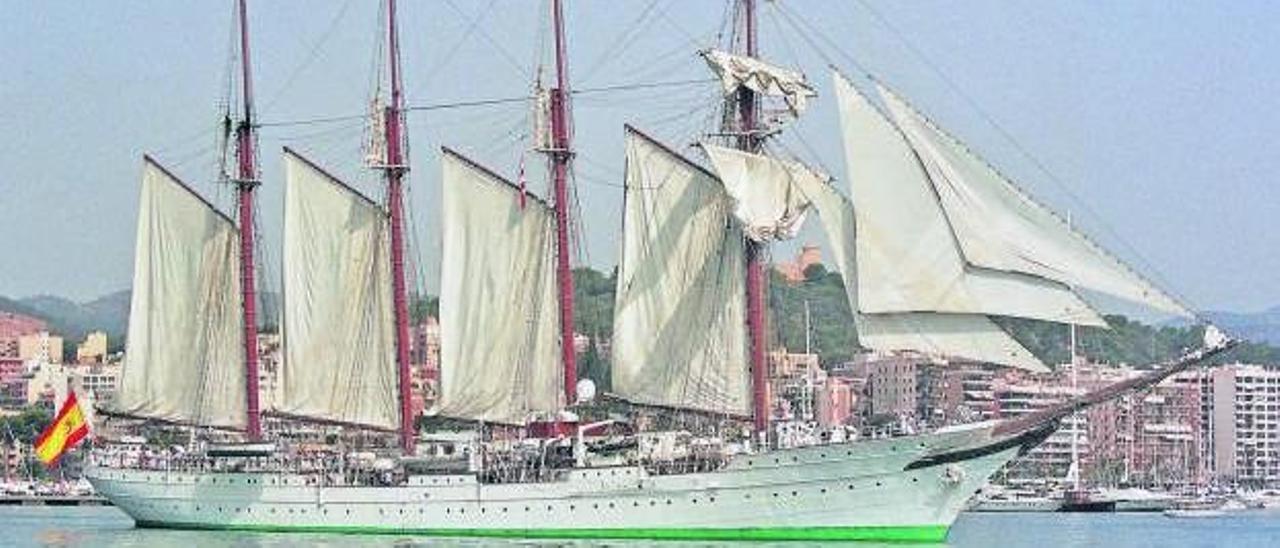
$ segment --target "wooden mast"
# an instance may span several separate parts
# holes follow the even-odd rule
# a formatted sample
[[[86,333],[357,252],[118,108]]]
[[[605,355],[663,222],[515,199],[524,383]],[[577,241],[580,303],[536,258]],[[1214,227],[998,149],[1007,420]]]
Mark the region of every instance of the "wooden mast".
[[[746,267],[747,317],[749,337],[749,355],[752,375],[754,428],[758,441],[762,447],[768,443],[769,418],[770,413],[768,379],[768,366],[766,352],[766,324],[764,299],[765,279],[765,257],[767,250],[765,244],[748,238],[746,242]],[[736,143],[739,150],[758,154],[762,140],[757,131],[759,105],[755,92],[744,86],[739,86],[736,100],[739,136]],[[738,53],[754,58],[757,54],[756,6],[754,0],[739,0],[740,13],[743,35],[734,45],[741,48]]]
[[[387,207],[389,216],[391,247],[391,268],[394,312],[400,424],[399,435],[402,454],[413,455],[415,451],[415,427],[411,404],[411,370],[409,353],[410,335],[404,264],[403,210],[403,175],[408,170],[403,154],[403,104],[396,19],[396,0],[387,0],[387,50],[391,93],[390,104],[386,107],[384,127],[386,154],[384,169],[387,188]]]
[[[259,363],[257,344],[256,278],[254,244],[254,192],[259,183],[256,162],[256,129],[253,118],[253,96],[246,0],[237,0],[239,26],[242,96],[243,109],[242,118],[236,128],[236,146],[238,170],[236,179],[238,206],[240,246],[240,272],[243,324],[243,339],[245,363],[247,410],[246,435],[250,441],[260,441],[262,437],[260,414],[258,369]]]
[[[574,342],[574,283],[571,269],[570,224],[571,207],[569,196],[567,175],[572,157],[570,123],[567,101],[569,95],[566,50],[562,4],[562,0],[552,0],[555,54],[556,84],[550,91],[550,112],[552,135],[552,147],[549,152],[553,179],[554,207],[556,227],[556,269],[561,330],[561,347],[565,404],[572,405],[575,401],[577,378],[576,352]]]

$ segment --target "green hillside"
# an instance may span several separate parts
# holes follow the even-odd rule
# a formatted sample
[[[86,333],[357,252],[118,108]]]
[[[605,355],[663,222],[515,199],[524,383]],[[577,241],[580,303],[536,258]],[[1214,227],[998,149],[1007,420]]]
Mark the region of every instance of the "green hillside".
[[[813,265],[806,272],[806,279],[799,283],[789,283],[774,272],[771,278],[769,297],[771,344],[799,352],[805,348],[804,308],[807,301],[810,312],[810,347],[821,355],[824,367],[848,360],[859,348],[841,276],[820,265]],[[1106,316],[1112,329],[1084,328],[1079,329],[1079,351],[1093,361],[1115,364],[1145,365],[1171,359],[1198,345],[1203,331],[1197,327],[1150,326],[1121,316]],[[616,272],[609,275],[583,268],[576,271],[576,327],[579,332],[607,342],[612,332],[613,288]],[[997,321],[1030,350],[1050,365],[1068,361],[1068,328],[1060,324],[999,317]],[[1280,349],[1265,344],[1247,343],[1224,359],[1280,366]],[[584,359],[580,369],[583,375],[607,386],[607,356],[591,351]]]

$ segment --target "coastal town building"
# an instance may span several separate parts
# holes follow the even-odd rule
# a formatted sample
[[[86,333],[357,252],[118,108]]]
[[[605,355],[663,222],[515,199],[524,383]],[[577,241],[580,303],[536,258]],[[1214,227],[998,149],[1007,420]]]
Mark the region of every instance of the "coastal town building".
[[[0,357],[20,358],[19,341],[22,337],[39,333],[48,330],[47,324],[42,320],[21,314],[0,311]]]
[[[815,419],[819,426],[827,429],[839,426],[850,425],[851,421],[855,416],[856,405],[858,400],[856,388],[849,380],[833,377],[829,377],[824,374],[825,379],[816,392],[814,401]]]
[[[1219,481],[1256,485],[1265,484],[1273,485],[1280,480],[1280,371],[1256,365],[1230,364],[1202,373],[1199,377],[1200,390],[1201,422],[1205,441],[1202,452],[1212,476]]]
[[[918,400],[917,379],[917,363],[921,361],[918,357],[907,354],[869,353],[856,356],[854,360],[836,366],[831,372],[833,376],[848,380],[862,388],[857,412],[864,425],[885,426],[892,424],[915,424]]]
[[[785,281],[794,284],[805,281],[805,271],[811,266],[822,263],[821,250],[819,246],[811,244],[804,244],[794,260],[785,262],[779,262],[774,264],[774,268]]]
[[[25,362],[16,356],[8,357],[0,356],[0,410],[14,410],[26,404],[26,393],[27,383]]]
[[[72,385],[78,396],[84,396],[98,403],[103,403],[114,397],[118,385],[121,368],[120,363],[90,363],[86,364],[78,364],[72,368]]]
[[[105,361],[108,349],[108,342],[107,333],[100,331],[94,331],[87,334],[84,341],[77,344],[76,355],[76,362],[81,364],[92,363],[101,363]]]
[[[47,331],[40,332],[24,335],[18,338],[18,358],[29,361],[46,361],[52,363],[61,363],[63,355],[63,337],[51,334]]]

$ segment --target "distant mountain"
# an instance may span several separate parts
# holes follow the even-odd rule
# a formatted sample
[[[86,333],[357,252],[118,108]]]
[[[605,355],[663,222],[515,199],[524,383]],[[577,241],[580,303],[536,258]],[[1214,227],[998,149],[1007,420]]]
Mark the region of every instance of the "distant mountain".
[[[1225,312],[1211,312],[1207,314],[1209,318],[1231,334],[1248,339],[1255,342],[1264,342],[1276,346],[1280,346],[1280,306],[1276,306],[1262,312],[1250,314]]]
[[[40,318],[49,323],[51,329],[70,341],[80,341],[88,332],[99,330],[106,332],[113,342],[122,340],[127,325],[130,294],[129,290],[123,290],[86,302],[78,303],[62,297],[47,295],[43,295],[16,300],[8,299],[0,299],[0,309],[22,313]]]
[[[88,301],[79,303],[59,296],[41,295],[19,299],[13,299],[0,296],[0,311],[12,312],[38,318],[48,323],[51,331],[64,337],[68,343],[78,342],[89,332],[99,330],[106,332],[113,350],[121,348],[127,328],[131,296],[131,290],[122,290]],[[278,308],[278,300],[274,293],[265,293],[260,296],[263,306],[259,316],[266,325],[273,326]],[[74,349],[73,345],[68,344],[64,347]]]

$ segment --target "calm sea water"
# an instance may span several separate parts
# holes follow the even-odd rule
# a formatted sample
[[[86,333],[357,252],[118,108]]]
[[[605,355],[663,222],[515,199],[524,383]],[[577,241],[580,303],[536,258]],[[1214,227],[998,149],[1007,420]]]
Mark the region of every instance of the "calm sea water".
[[[1280,512],[1245,511],[1214,518],[1169,518],[1156,514],[966,514],[956,523],[945,546],[962,547],[984,547],[1000,546],[1046,548],[1111,546],[1124,547],[1280,547]],[[185,547],[397,546],[507,546],[511,547],[572,546],[648,546],[654,543],[636,542],[546,542],[370,536],[135,530],[130,519],[110,507],[60,508],[38,507],[0,507],[0,546]],[[664,546],[712,546],[716,543],[660,543]],[[793,547],[802,543],[786,543],[782,546]],[[764,546],[759,542],[743,546]],[[862,548],[872,544],[853,544]]]

